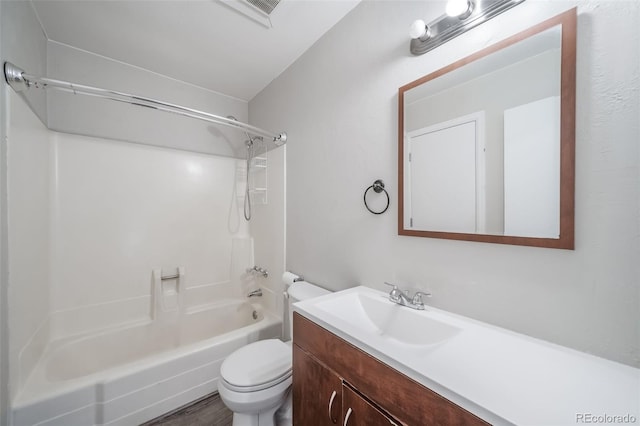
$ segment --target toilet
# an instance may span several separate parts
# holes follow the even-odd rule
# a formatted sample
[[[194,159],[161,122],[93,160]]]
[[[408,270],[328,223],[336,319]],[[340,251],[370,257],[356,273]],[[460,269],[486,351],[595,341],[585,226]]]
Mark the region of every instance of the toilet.
[[[226,406],[233,411],[233,426],[282,426],[291,425],[291,397],[290,392],[292,381],[292,350],[291,341],[287,342],[277,339],[269,339],[255,342],[240,348],[227,357],[221,365],[220,378],[218,385],[219,395]],[[291,304],[298,301],[329,294],[329,291],[303,281],[298,281],[290,285],[287,290],[288,295],[289,331],[292,337],[292,311]]]

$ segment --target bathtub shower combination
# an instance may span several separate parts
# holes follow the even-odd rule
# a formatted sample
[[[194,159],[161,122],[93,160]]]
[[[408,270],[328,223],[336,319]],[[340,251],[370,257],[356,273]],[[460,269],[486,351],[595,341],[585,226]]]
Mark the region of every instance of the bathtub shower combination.
[[[258,340],[281,337],[283,319],[267,310],[268,304],[250,303],[256,300],[222,295],[219,300],[208,300],[205,305],[191,306],[184,301],[184,268],[178,268],[176,274],[163,276],[160,270],[153,270],[150,310],[143,320],[132,320],[95,331],[49,340],[34,367],[25,373],[26,378],[12,402],[13,423],[17,426],[28,425],[134,425],[151,419],[217,390],[222,361],[235,350]],[[4,62],[5,81],[34,109],[30,97],[23,94],[26,90],[48,89],[114,101],[142,107],[147,111],[160,111],[241,130],[249,142],[235,154],[247,162],[245,201],[245,219],[250,220],[249,179],[249,165],[256,162],[251,147],[258,141],[271,149],[284,145],[287,139],[286,132],[275,133],[241,122],[230,116],[226,117],[167,102],[122,92],[31,75],[11,63]],[[224,150],[212,148],[209,154],[227,156],[228,146]],[[232,264],[232,283],[238,279]],[[232,141],[225,137],[225,144]],[[166,291],[173,285],[173,291]]]
[[[114,328],[98,333],[55,341],[50,344],[13,405],[14,425],[133,425],[146,421],[217,390],[221,363],[230,353],[251,342],[281,336],[282,319],[266,311],[259,305],[231,299],[208,307],[188,310],[176,321],[153,320]]]

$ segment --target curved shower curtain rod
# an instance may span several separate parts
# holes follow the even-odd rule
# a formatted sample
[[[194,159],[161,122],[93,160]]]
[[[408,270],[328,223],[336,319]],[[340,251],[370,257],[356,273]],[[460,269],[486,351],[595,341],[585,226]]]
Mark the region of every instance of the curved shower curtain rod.
[[[4,69],[5,79],[16,92],[22,92],[32,87],[46,89],[50,88],[70,93],[97,97],[159,110],[222,125],[242,129],[252,134],[274,139],[275,146],[281,146],[286,142],[287,136],[285,132],[279,133],[270,132],[261,128],[232,119],[170,103],[117,91],[110,90],[30,75],[10,62],[4,62]]]

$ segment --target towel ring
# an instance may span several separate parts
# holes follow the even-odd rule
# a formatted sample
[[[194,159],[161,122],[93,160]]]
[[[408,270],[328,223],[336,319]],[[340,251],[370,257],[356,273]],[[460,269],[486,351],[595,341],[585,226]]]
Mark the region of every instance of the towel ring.
[[[365,206],[369,212],[378,215],[386,212],[389,206],[390,202],[390,198],[388,192],[386,191],[384,182],[382,180],[378,179],[370,186],[365,190],[363,198]],[[386,196],[387,200],[386,207],[382,210],[377,212],[372,210],[368,205],[366,199],[368,191],[372,189],[377,193],[384,192]]]

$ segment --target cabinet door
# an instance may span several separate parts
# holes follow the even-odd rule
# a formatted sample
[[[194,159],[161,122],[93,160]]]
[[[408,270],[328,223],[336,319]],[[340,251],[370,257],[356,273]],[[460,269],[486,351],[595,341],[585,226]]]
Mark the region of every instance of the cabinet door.
[[[330,426],[339,424],[341,420],[342,386],[341,378],[318,362],[304,351],[294,344],[293,349],[293,425],[299,425]]]
[[[343,426],[400,426],[401,424],[390,417],[371,404],[349,387],[344,385],[342,390],[343,394]]]

